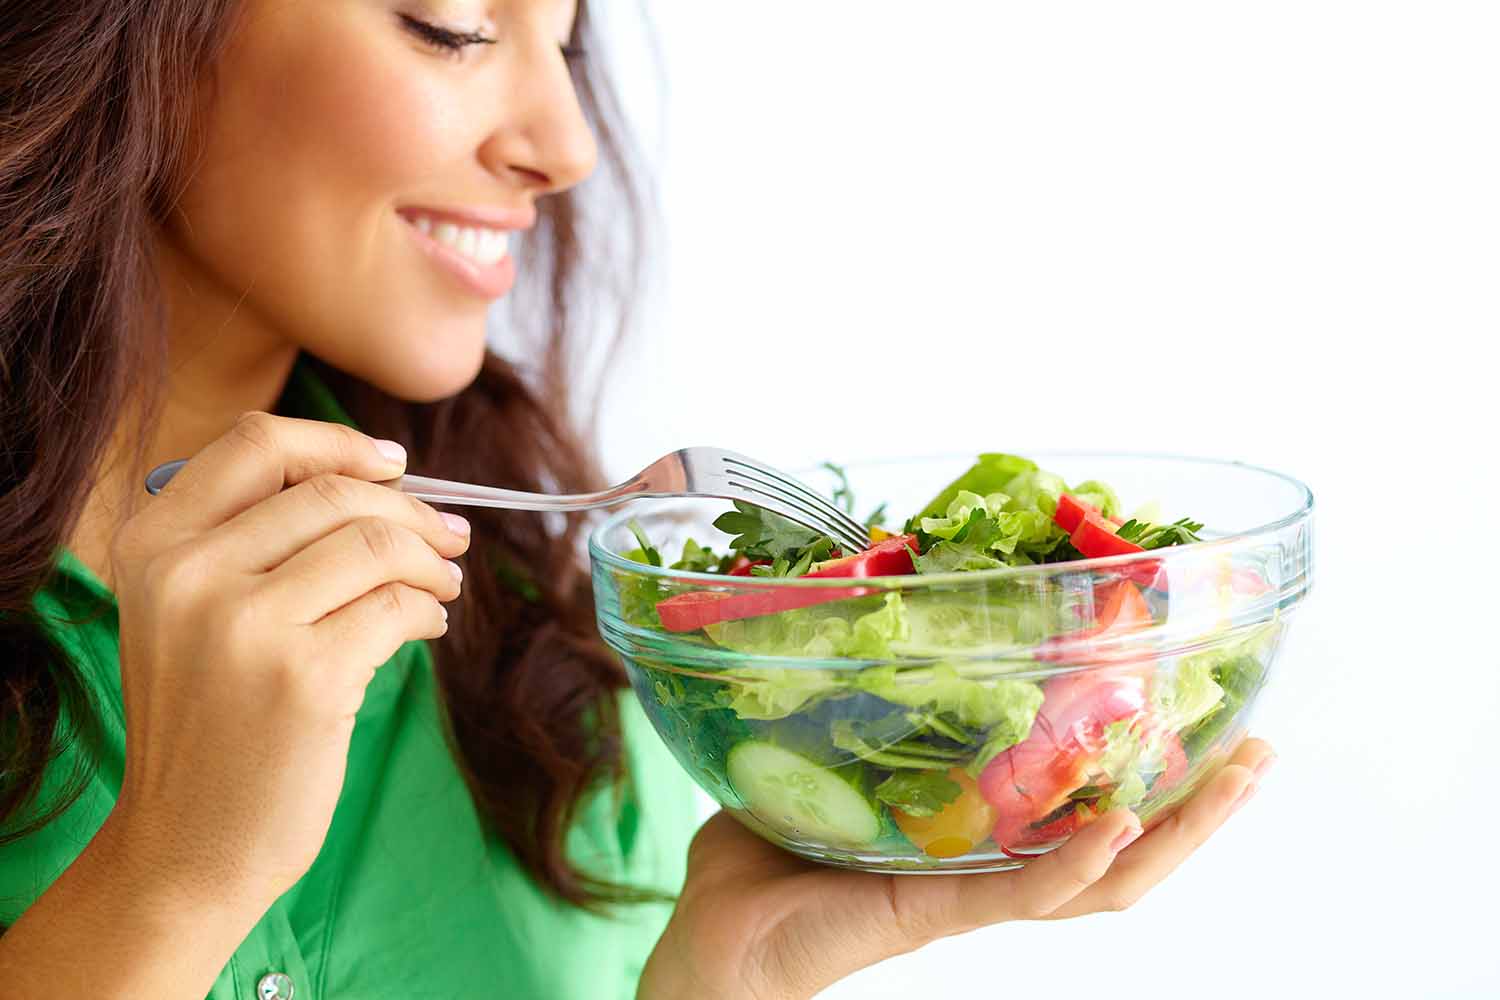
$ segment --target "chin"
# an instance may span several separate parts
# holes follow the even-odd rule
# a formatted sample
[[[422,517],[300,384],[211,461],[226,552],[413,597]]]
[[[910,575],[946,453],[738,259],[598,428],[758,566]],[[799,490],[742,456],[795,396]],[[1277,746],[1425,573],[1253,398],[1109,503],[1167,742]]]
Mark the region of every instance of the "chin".
[[[487,351],[484,327],[482,321],[460,335],[427,337],[420,344],[404,343],[385,352],[377,359],[363,359],[363,368],[372,369],[366,379],[392,396],[412,403],[431,403],[457,395],[473,383],[481,370]],[[408,330],[422,330],[422,324],[414,324]],[[433,331],[437,325],[429,325],[425,329]]]

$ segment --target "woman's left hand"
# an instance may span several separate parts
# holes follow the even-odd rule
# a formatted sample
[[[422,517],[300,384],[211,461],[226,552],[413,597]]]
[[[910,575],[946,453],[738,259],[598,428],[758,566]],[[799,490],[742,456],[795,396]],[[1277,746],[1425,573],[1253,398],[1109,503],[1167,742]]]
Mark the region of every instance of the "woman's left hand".
[[[786,1000],[805,998],[860,969],[939,938],[1010,920],[1056,919],[1127,908],[1170,873],[1249,798],[1274,755],[1266,742],[1247,738],[1224,767],[1179,810],[1139,839],[1139,821],[1126,809],[1111,810],[1077,833],[1065,845],[1018,870],[985,875],[915,876],[876,875],[813,865],[767,843],[722,811],[702,827],[690,850],[687,881],[669,925],[647,964],[638,993],[639,1000],[673,1000],[708,997],[741,1000]]]

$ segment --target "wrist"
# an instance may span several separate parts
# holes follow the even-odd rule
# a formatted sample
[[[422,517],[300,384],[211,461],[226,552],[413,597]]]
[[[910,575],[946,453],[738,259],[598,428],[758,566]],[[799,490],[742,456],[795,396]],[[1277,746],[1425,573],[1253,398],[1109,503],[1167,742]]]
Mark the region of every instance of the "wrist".
[[[75,860],[0,938],[0,977],[6,998],[90,997],[107,1000],[141,997],[201,997],[207,994],[226,963],[265,910],[250,894],[212,891],[212,875],[169,862],[142,837],[145,831],[113,813]]]
[[[720,997],[722,993],[708,988],[702,982],[694,983],[689,958],[678,946],[673,923],[669,922],[668,926],[652,951],[643,969],[636,995],[636,1000],[686,1000],[708,996]]]
[[[191,931],[193,937],[232,938],[231,950],[247,935],[276,898],[276,894],[249,885],[228,865],[216,869],[174,853],[166,833],[120,807],[115,808],[78,860],[88,869],[99,871],[120,906],[130,908],[132,918],[150,926],[177,931]]]
[[[705,943],[695,931],[693,919],[674,916],[648,958],[638,984],[636,1000],[701,1000],[706,997],[722,1000],[792,1000],[803,995],[772,982],[764,966],[736,948],[726,949]]]

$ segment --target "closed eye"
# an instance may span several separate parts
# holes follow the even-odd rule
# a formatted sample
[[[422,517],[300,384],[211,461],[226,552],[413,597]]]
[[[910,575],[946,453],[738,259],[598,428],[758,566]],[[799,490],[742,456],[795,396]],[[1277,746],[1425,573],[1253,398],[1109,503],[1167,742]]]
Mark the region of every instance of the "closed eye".
[[[449,54],[458,54],[470,46],[484,44],[495,44],[497,40],[476,31],[463,32],[451,30],[407,14],[399,15],[402,25],[412,34],[433,48]]]

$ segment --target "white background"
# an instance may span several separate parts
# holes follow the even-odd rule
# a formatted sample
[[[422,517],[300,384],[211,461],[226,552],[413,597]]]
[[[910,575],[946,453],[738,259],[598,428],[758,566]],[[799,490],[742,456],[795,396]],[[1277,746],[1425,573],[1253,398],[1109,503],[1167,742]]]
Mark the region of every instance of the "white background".
[[[610,470],[624,476],[670,448],[705,442],[786,464],[955,451],[1085,448],[1169,451],[1259,462],[1303,478],[1318,496],[1316,592],[1297,621],[1257,725],[1281,755],[1256,799],[1170,879],[1128,913],[979,930],[858,974],[823,997],[1107,995],[1113,997],[1500,996],[1495,943],[1500,664],[1494,340],[1500,331],[1499,15],[1493,3],[1342,2],[1001,4],[762,0],[652,4],[668,90],[660,117],[637,36],[618,27],[627,92],[647,130],[663,140],[662,183],[670,251],[655,262],[663,284],[647,326],[613,373],[604,431]]]

